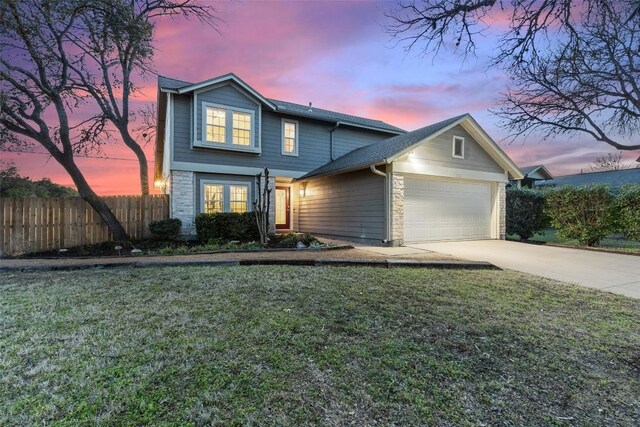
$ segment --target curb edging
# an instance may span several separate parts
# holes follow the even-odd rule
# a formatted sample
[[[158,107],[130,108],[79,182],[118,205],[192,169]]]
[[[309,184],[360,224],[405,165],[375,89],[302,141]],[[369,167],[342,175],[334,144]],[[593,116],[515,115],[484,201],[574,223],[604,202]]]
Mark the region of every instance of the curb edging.
[[[107,263],[52,265],[18,266],[0,267],[0,272],[24,272],[47,271],[68,271],[90,269],[107,269],[128,267],[135,268],[169,267],[188,266],[227,267],[238,266],[262,266],[267,265],[286,266],[337,267],[378,267],[391,269],[396,268],[423,268],[446,269],[501,269],[489,262],[473,261],[438,260],[427,261],[406,259],[363,259],[359,260],[337,259],[248,259],[246,260],[224,260],[180,261],[162,261],[158,262],[146,261]]]

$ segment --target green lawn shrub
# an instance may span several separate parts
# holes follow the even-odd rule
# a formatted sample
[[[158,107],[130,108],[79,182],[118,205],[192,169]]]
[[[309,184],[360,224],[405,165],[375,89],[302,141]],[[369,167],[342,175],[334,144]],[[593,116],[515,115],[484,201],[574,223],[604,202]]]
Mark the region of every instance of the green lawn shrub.
[[[618,231],[622,233],[628,240],[640,240],[640,184],[631,184],[622,187],[616,194],[614,204],[614,211],[616,219]]]
[[[237,240],[242,241],[250,241],[259,239],[259,233],[254,213],[252,212],[244,213],[220,213],[208,214],[202,213],[197,215],[195,220],[197,237],[199,241],[207,243],[212,239],[220,239],[223,241]]]
[[[542,192],[537,190],[527,189],[509,188],[506,192],[506,230],[507,234],[514,234],[519,236],[521,240],[526,240],[537,234],[543,234],[549,226],[549,220],[544,209],[545,201]]]
[[[545,191],[545,211],[550,218],[551,226],[555,228],[559,237],[566,239],[577,239],[580,245],[592,246],[597,245],[602,239],[616,231],[617,227],[614,205],[614,195],[606,185],[578,187],[564,186]]]
[[[181,224],[182,226],[181,220],[176,218],[157,221],[149,222],[149,230],[155,239],[170,240],[175,239],[180,234]]]

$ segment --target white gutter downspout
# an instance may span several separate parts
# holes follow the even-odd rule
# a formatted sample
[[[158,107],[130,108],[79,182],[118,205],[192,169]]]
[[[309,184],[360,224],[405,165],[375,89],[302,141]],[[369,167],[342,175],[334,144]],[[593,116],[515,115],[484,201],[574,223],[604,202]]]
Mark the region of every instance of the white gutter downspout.
[[[390,242],[391,238],[391,194],[390,181],[388,174],[377,169],[375,164],[371,164],[370,167],[371,172],[377,175],[385,177],[385,197],[386,227],[385,233],[386,237],[383,241],[385,244]]]

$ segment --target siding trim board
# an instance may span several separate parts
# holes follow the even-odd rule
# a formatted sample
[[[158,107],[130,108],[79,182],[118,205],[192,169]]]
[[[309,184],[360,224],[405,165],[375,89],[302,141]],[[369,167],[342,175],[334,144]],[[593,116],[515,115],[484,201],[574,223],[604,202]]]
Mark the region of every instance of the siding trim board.
[[[265,168],[232,166],[211,164],[186,162],[177,162],[173,161],[171,168],[172,170],[200,172],[204,173],[225,174],[247,176],[254,176],[264,171]],[[270,169],[270,175],[276,177],[297,178],[304,175],[305,171],[299,171],[276,169]]]

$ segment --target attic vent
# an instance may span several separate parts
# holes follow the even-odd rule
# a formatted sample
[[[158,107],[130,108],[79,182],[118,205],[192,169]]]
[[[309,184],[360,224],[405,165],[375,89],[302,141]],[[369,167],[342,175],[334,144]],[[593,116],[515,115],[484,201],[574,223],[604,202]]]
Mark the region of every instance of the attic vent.
[[[312,102],[309,102],[309,104],[308,111],[310,112],[314,111],[312,109]]]

